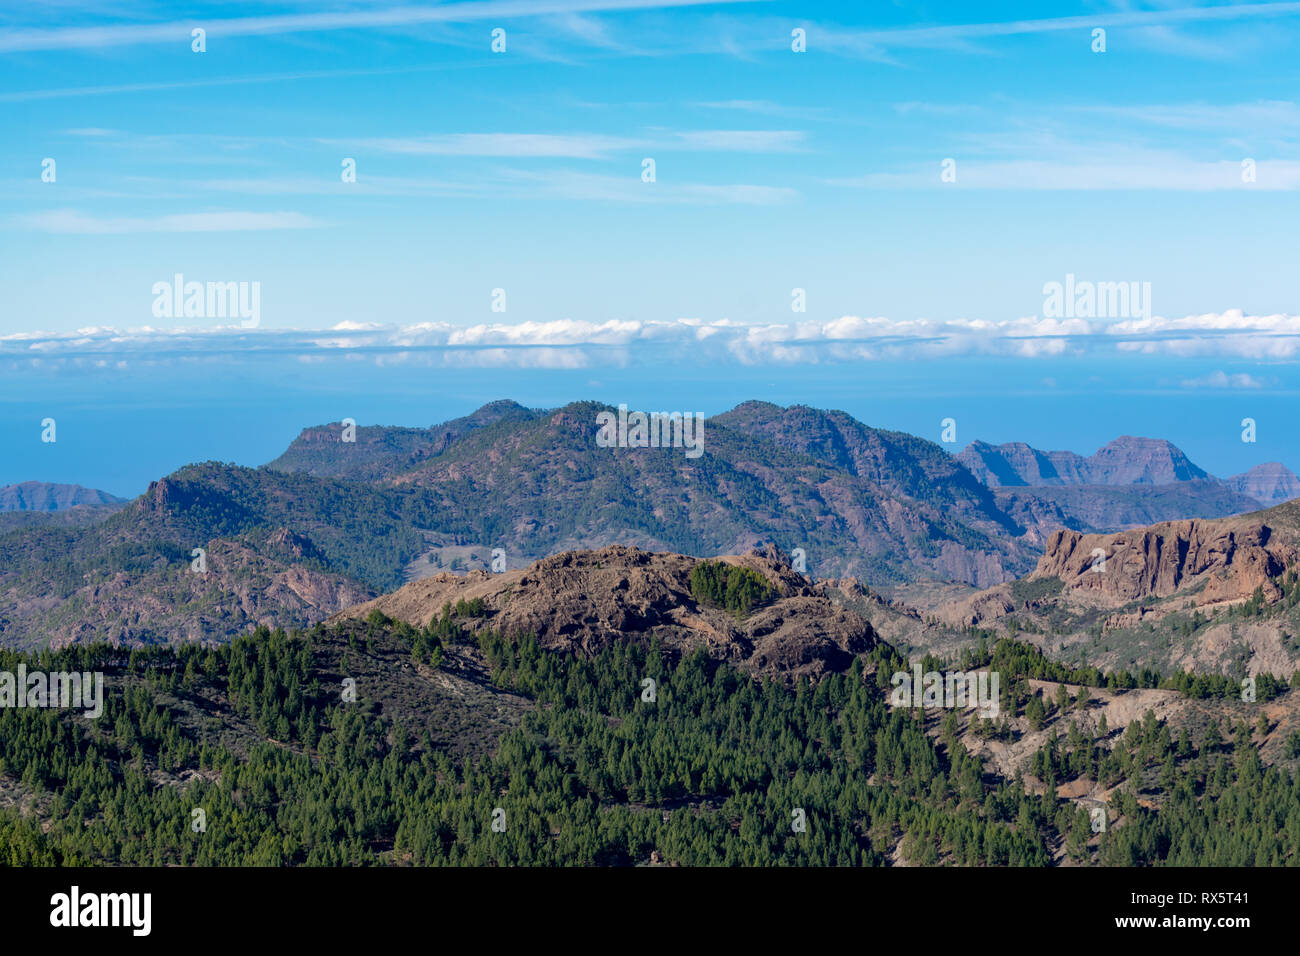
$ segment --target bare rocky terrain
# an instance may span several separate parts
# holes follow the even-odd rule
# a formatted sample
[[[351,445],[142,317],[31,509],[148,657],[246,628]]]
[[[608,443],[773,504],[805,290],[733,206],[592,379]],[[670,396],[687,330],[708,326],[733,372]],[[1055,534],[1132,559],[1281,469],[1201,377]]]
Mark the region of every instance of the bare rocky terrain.
[[[441,573],[410,583],[397,591],[342,612],[341,618],[363,618],[373,611],[423,627],[451,606],[481,600],[483,611],[465,622],[473,629],[491,627],[509,635],[534,633],[544,648],[592,655],[613,641],[658,639],[664,646],[686,652],[701,648],[717,659],[726,660],[751,673],[815,679],[828,672],[845,670],[855,655],[868,651],[880,640],[870,624],[857,613],[829,599],[774,550],[718,559],[757,571],[777,592],[774,601],[743,616],[703,603],[691,593],[690,576],[699,559],[618,545],[595,550],[568,552],[535,562],[526,569],[496,574],[474,570],[465,575]]]
[[[1269,672],[1288,678],[1300,665],[1295,574],[1300,568],[1300,501],[1231,518],[1169,522],[1112,534],[1083,534],[1062,529],[1053,535],[1035,569],[1021,581],[997,586],[956,599],[934,612],[939,626],[950,628],[989,628],[1019,635],[1061,654],[1087,653],[1090,663],[1126,666],[1134,662],[1145,665],[1226,672],[1237,666],[1250,673]]]

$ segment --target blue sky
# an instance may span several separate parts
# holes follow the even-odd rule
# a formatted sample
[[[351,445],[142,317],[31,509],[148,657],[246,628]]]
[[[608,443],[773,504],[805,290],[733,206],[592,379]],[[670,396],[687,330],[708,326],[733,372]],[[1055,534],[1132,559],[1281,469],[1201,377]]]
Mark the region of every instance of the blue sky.
[[[303,425],[333,419],[425,425],[501,396],[546,405],[583,397],[716,412],[746,397],[843,407],[870,422],[938,438],[938,417],[957,417],[960,436],[1090,452],[1118,433],[1168,436],[1217,474],[1276,459],[1300,470],[1294,415],[1300,335],[1295,230],[1300,173],[1296,3],[857,4],[582,2],[116,4],[71,1],[0,10],[0,442],[0,480],[73,480],[133,495],[150,479],[198,457],[265,462]],[[187,281],[259,284],[257,328],[213,316],[158,317],[154,287],[181,273]],[[1118,315],[1048,316],[1044,286],[1067,278],[1149,288],[1146,307]],[[59,410],[56,446],[39,444],[39,421]],[[1260,442],[1243,446],[1239,421],[1258,418]],[[192,51],[193,29],[206,30],[206,52]],[[505,30],[505,52],[492,52],[493,30]],[[793,30],[805,31],[806,52],[792,51]],[[356,182],[341,181],[347,158],[356,161]]]

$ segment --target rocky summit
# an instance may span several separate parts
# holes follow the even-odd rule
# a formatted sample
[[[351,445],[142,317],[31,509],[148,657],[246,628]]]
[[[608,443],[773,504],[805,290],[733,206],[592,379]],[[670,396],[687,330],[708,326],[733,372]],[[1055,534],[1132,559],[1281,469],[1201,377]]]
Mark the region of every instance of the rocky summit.
[[[534,634],[543,648],[592,655],[614,642],[630,639],[657,640],[664,646],[687,654],[701,647],[714,659],[725,660],[750,673],[791,678],[815,678],[847,669],[854,657],[880,643],[871,625],[856,613],[836,603],[794,570],[775,548],[715,559],[723,564],[750,569],[771,587],[772,598],[744,615],[711,605],[692,590],[692,572],[702,560],[678,554],[649,552],[635,547],[616,545],[599,549],[565,552],[535,562],[526,569],[495,574],[476,570],[464,575],[442,573],[409,584],[395,592],[340,613],[338,619],[365,618],[374,611],[423,627],[449,607],[475,607],[467,621],[474,629],[493,628],[507,635]]]

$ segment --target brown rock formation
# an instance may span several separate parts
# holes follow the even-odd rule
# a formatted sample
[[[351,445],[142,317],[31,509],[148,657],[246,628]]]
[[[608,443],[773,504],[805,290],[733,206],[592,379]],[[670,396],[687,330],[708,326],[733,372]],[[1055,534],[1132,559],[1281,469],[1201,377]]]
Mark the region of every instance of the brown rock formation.
[[[1163,524],[1111,535],[1086,535],[1066,530],[1059,531],[1048,540],[1045,554],[1029,579],[1060,577],[1067,589],[1096,593],[1120,604],[1146,596],[1167,597],[1186,587],[1204,585],[1201,603],[1247,597],[1258,587],[1263,587],[1267,597],[1275,596],[1274,579],[1300,556],[1294,543],[1278,539],[1268,525],[1258,520],[1190,520]],[[1098,553],[1105,556],[1104,567],[1097,559]]]
[[[686,653],[703,646],[712,657],[727,660],[747,671],[791,678],[817,678],[829,672],[846,670],[856,655],[872,648],[879,640],[865,619],[823,596],[774,549],[718,559],[747,567],[766,577],[778,597],[744,617],[700,603],[691,595],[690,574],[698,559],[676,554],[651,552],[617,544],[597,550],[565,552],[536,562],[526,569],[494,574],[475,570],[463,576],[444,573],[416,581],[391,594],[344,611],[341,616],[363,617],[375,608],[392,617],[424,626],[449,604],[481,598],[487,613],[462,621],[471,628],[492,627],[508,635],[535,633],[544,648],[591,655],[614,641],[657,638],[666,646]]]

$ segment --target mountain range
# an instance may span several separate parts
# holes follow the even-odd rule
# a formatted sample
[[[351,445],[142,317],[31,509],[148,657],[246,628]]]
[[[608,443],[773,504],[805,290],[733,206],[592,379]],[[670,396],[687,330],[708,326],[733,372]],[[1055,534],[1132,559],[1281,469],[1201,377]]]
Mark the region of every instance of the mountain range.
[[[228,639],[257,625],[306,626],[423,577],[478,568],[517,569],[556,553],[618,545],[697,556],[741,553],[771,544],[800,560],[814,577],[856,578],[882,594],[903,586],[990,588],[1030,573],[1057,529],[1094,534],[1157,521],[1213,517],[1257,510],[1261,502],[1239,488],[1277,496],[1296,479],[1285,468],[1239,476],[1238,488],[1208,477],[1168,443],[1122,439],[1089,460],[1035,452],[1000,455],[989,445],[954,456],[930,440],[865,425],[843,412],[751,401],[707,419],[703,455],[694,459],[673,448],[604,448],[595,441],[598,403],[579,402],[546,411],[501,401],[431,428],[325,425],[304,429],[279,458],[258,469],[211,462],[188,466],[156,482],[131,503],[104,501],[92,521],[34,524],[0,535],[0,643],[22,647],[102,640],[140,644]],[[1009,463],[1032,475],[1113,482],[1034,485]],[[82,503],[78,495],[52,492],[21,500]],[[1021,476],[1019,486],[989,480],[999,476]]]
[[[1105,532],[1133,526],[1192,517],[1215,518],[1248,512],[1300,497],[1300,480],[1281,463],[1267,463],[1226,479],[1216,478],[1192,462],[1181,450],[1166,440],[1121,436],[1087,457],[1068,451],[1041,451],[1019,441],[995,446],[977,440],[955,456],[980,481],[994,491],[999,507],[1028,529],[1041,546],[1058,527],[1088,532]]]
[[[1104,487],[1196,485],[1218,486],[1250,498],[1264,507],[1300,497],[1300,478],[1279,462],[1260,464],[1239,475],[1219,480],[1193,463],[1182,451],[1167,440],[1121,436],[1087,457],[1068,451],[1041,451],[1019,441],[995,446],[976,440],[955,456],[982,482],[991,488]]]
[[[431,429],[326,425],[305,429],[277,460],[259,469],[201,462],[157,480],[134,502],[78,503],[48,516],[103,509],[89,522],[41,522],[0,534],[0,642],[9,661],[107,671],[106,716],[91,738],[51,730],[45,714],[2,708],[0,794],[32,817],[12,858],[140,863],[688,863],[759,862],[926,864],[1224,863],[1267,865],[1296,860],[1295,790],[1276,774],[1300,768],[1300,620],[1300,499],[1264,508],[1245,492],[1284,494],[1290,472],[1258,471],[1234,488],[1207,475],[1167,443],[1122,439],[1096,461],[1019,457],[1061,484],[991,485],[936,443],[870,427],[841,412],[748,402],[706,421],[704,453],[694,460],[675,448],[604,448],[595,442],[596,402],[540,411],[501,401]],[[964,708],[896,712],[899,676],[951,667],[1000,675],[995,718]],[[812,807],[834,839],[755,842],[752,835],[791,806]],[[177,839],[175,821],[194,800],[214,809],[209,840]],[[530,829],[509,846],[481,823],[498,806]],[[1093,525],[1139,512],[1178,517],[1099,531]],[[230,771],[279,760],[274,786]],[[1216,807],[1258,807],[1248,827]],[[127,654],[103,643],[172,646]],[[339,839],[336,820],[359,821],[351,839]],[[949,836],[917,838],[937,819]],[[1094,832],[1098,807],[1113,831]]]

